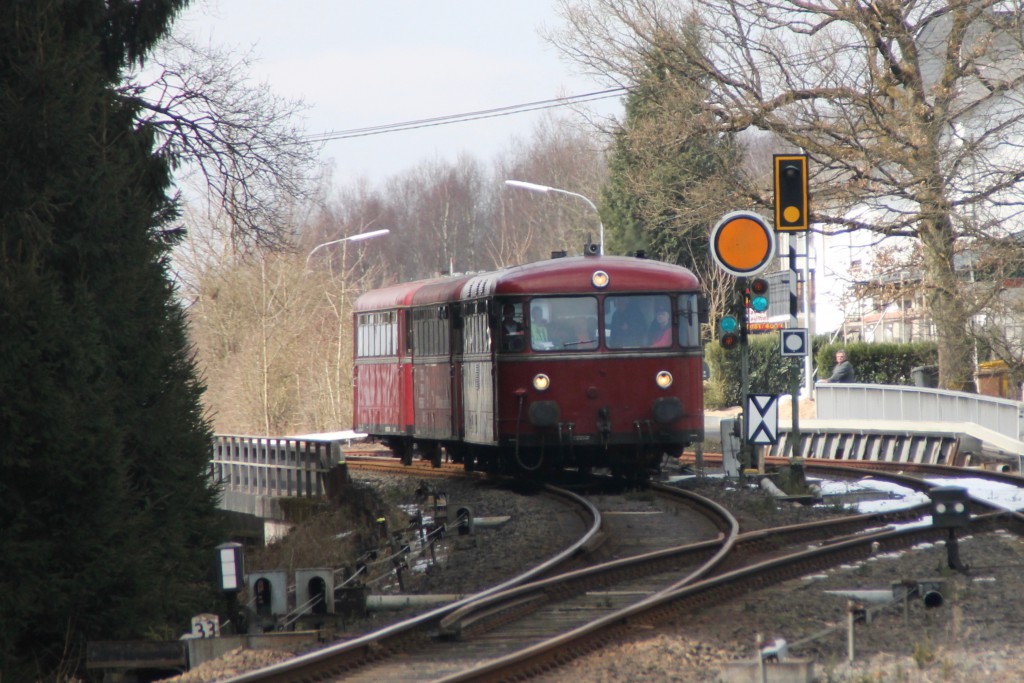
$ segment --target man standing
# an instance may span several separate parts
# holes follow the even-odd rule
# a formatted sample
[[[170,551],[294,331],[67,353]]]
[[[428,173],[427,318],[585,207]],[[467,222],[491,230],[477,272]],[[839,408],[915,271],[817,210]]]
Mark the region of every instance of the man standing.
[[[847,358],[847,353],[843,350],[838,350],[835,355],[836,364],[830,377],[824,381],[831,383],[852,383],[856,381],[854,369],[852,365]]]

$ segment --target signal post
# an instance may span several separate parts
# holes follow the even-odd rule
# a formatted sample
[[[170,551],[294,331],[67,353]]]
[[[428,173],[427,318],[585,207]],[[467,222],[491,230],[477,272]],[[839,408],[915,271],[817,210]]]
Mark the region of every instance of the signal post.
[[[775,232],[807,232],[809,224],[808,159],[807,155],[774,155],[775,223],[774,231],[762,217],[754,213],[739,211],[726,214],[711,230],[710,247],[712,258],[724,272],[737,278],[736,291],[721,322],[720,343],[727,349],[739,347],[741,355],[741,395],[744,401],[743,422],[741,432],[741,460],[745,466],[753,465],[753,446],[777,443],[777,396],[750,396],[748,331],[750,320],[749,310],[762,312],[768,309],[768,281],[757,276],[766,270],[777,252]],[[806,357],[809,352],[810,341],[806,329],[796,328],[796,310],[792,307],[789,328],[782,330],[780,354],[784,357]],[[799,375],[795,372],[792,390],[793,423],[792,456],[799,456]],[[795,300],[796,271],[791,262],[791,308]],[[756,412],[759,424],[752,424]],[[775,422],[774,427],[769,423],[773,417]]]
[[[712,257],[723,271],[737,278],[737,286],[729,309],[730,315],[724,315],[720,323],[722,332],[721,343],[726,349],[739,347],[741,355],[741,394],[744,404],[740,446],[741,461],[746,468],[754,465],[752,444],[762,442],[757,439],[751,440],[751,432],[748,329],[750,308],[763,311],[767,308],[767,281],[755,277],[767,269],[776,253],[775,233],[760,215],[749,212],[737,211],[726,215],[711,229],[710,244]],[[769,432],[769,443],[774,443],[774,437]]]
[[[809,202],[808,155],[774,155],[775,223],[777,231],[789,233],[807,233],[809,226]],[[799,399],[799,362],[810,355],[810,341],[807,328],[796,328],[796,310],[791,312],[790,328],[783,331],[781,338],[781,356],[795,358],[791,394],[792,408],[791,457],[800,456]],[[795,286],[797,279],[796,256],[791,247],[790,260],[791,286]],[[810,379],[811,367],[807,362],[808,383]],[[807,239],[806,245],[809,252],[811,242]]]

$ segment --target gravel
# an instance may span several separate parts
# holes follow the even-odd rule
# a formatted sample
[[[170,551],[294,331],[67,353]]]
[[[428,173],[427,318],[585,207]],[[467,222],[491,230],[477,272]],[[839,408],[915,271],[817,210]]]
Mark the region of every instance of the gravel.
[[[688,617],[685,621],[638,633],[634,638],[573,662],[539,680],[549,681],[718,681],[723,662],[752,658],[756,633],[766,640],[786,639],[792,656],[814,659],[817,681],[861,683],[886,681],[970,683],[1024,681],[1024,662],[1018,661],[1019,635],[1024,622],[1024,575],[1024,542],[1006,533],[962,538],[959,553],[970,569],[966,576],[948,570],[944,545],[929,546],[787,583]],[[358,473],[357,478],[391,503],[412,501],[423,487],[447,494],[450,508],[468,506],[476,517],[511,516],[505,526],[478,530],[471,536],[449,535],[437,550],[435,562],[415,562],[406,576],[407,593],[472,593],[514,575],[565,548],[583,532],[583,522],[557,502],[523,488],[515,495],[486,482],[467,480],[423,480]],[[901,603],[881,610],[866,624],[857,625],[855,661],[847,663],[846,598],[825,591],[890,590],[892,583],[932,578],[945,581],[943,606],[927,610],[919,599],[909,602],[906,616]],[[758,491],[739,491],[716,480],[705,480],[698,491],[724,504],[738,516],[743,530],[794,523],[837,514],[837,510],[778,503]],[[224,680],[224,671],[235,672],[271,662],[240,663],[242,657],[278,659],[280,654],[235,653],[173,680],[190,683]],[[347,626],[350,636],[410,615],[387,612]],[[381,584],[376,592],[397,590],[397,583]]]
[[[970,568],[966,575],[948,570],[945,544],[931,545],[793,581],[688,617],[685,622],[668,624],[591,655],[538,680],[544,681],[579,680],[613,683],[640,680],[658,682],[676,681],[711,682],[722,680],[723,663],[738,660],[753,661],[757,633],[764,642],[786,639],[791,656],[813,660],[817,681],[832,683],[904,682],[913,683],[1007,683],[1024,681],[1024,662],[1020,655],[1020,634],[1024,621],[1024,541],[1010,534],[1000,533],[961,538],[960,557]],[[929,610],[919,598],[908,601],[906,615],[901,601],[880,610],[868,623],[855,626],[854,660],[848,663],[847,628],[847,596],[831,594],[826,591],[891,590],[893,583],[932,579],[945,581],[943,606]],[[744,531],[762,522],[765,498],[757,492],[739,493],[711,486],[700,491],[739,513]],[[780,517],[815,515],[814,509],[783,506],[776,508]],[[766,526],[778,524],[774,518]]]

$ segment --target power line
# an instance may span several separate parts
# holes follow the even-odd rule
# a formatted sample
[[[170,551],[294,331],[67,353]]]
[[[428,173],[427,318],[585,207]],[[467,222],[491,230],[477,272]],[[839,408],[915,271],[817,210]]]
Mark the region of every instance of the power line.
[[[615,97],[628,90],[624,85],[610,89],[552,99],[463,113],[428,118],[339,131],[331,131],[304,137],[307,142],[324,142],[444,125],[517,114],[601,100]]]

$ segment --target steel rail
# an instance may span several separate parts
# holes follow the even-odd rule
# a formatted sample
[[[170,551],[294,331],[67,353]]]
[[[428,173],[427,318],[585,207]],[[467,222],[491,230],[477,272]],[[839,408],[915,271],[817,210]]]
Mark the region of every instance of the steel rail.
[[[947,530],[933,527],[918,527],[876,532],[837,543],[789,554],[711,577],[673,591],[660,593],[566,633],[466,671],[440,679],[436,683],[460,683],[468,681],[513,681],[550,671],[572,660],[626,637],[640,625],[656,625],[790,579],[845,563],[866,559],[879,552],[889,552],[944,538]],[[987,532],[997,524],[1024,534],[1024,523],[1020,518],[1013,523],[1005,513],[993,513],[972,520],[971,529]]]
[[[696,493],[663,485],[651,485],[655,490],[677,503],[682,503],[698,510],[714,523],[720,532],[718,538],[648,552],[569,572],[499,592],[456,610],[441,620],[439,632],[442,637],[461,638],[471,633],[475,634],[495,628],[498,624],[522,618],[552,601],[563,600],[593,588],[673,570],[681,564],[700,564],[682,582],[689,581],[710,572],[728,556],[739,537],[739,524],[735,517],[721,505]]]
[[[245,673],[227,680],[222,683],[273,683],[323,679],[330,676],[338,676],[349,670],[386,657],[393,653],[401,651],[416,643],[426,643],[430,638],[430,633],[444,616],[464,606],[493,594],[533,580],[551,571],[579,554],[588,550],[598,541],[602,520],[600,513],[591,502],[572,492],[545,484],[544,490],[553,495],[567,499],[591,518],[591,523],[585,534],[569,547],[550,559],[513,578],[478,593],[371,633],[259,670]]]
[[[880,552],[889,552],[947,538],[948,529],[929,526],[879,531],[842,539],[814,548],[786,554],[725,572],[693,583],[657,593],[645,599],[565,633],[460,673],[439,679],[437,683],[461,683],[465,681],[513,681],[551,671],[565,663],[627,636],[637,624],[654,625],[790,579],[845,563],[862,560]],[[972,531],[981,532],[1004,528],[1018,535],[1024,535],[1024,514],[1000,509],[971,519],[969,524]],[[873,476],[899,481],[917,490],[927,490],[937,485],[901,473],[879,472]],[[849,474],[864,475],[862,468],[828,465],[830,471],[847,470]],[[1006,481],[1005,473],[980,471],[971,474],[992,475],[992,479]],[[974,501],[980,507],[990,509],[995,507],[982,501]],[[1024,488],[1024,481],[1018,477],[1015,483]],[[962,468],[951,468],[962,476]],[[916,506],[922,513],[925,506]]]

